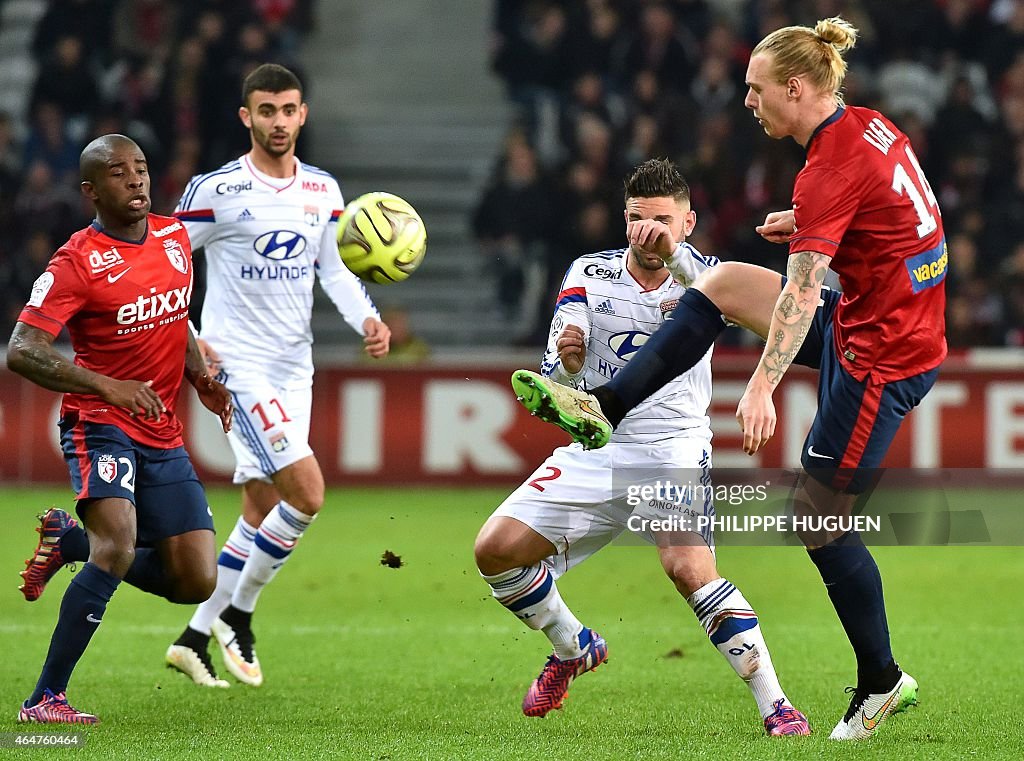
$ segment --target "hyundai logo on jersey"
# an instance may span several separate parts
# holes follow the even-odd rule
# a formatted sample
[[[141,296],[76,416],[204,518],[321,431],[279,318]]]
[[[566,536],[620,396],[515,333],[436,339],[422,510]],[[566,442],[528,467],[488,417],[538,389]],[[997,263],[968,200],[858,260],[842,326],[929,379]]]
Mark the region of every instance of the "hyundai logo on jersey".
[[[621,360],[628,361],[647,341],[650,335],[643,332],[637,331],[629,331],[612,335],[608,341],[608,345]]]
[[[306,239],[301,235],[293,231],[279,230],[265,233],[256,238],[253,245],[256,252],[267,259],[278,261],[290,259],[298,257],[306,248]]]

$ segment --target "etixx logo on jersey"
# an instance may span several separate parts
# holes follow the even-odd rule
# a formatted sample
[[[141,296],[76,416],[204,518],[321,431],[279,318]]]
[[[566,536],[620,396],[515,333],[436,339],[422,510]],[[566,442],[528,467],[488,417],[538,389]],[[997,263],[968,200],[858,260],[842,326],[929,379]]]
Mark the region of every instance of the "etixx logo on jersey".
[[[185,253],[184,248],[180,242],[174,239],[167,239],[162,242],[165,252],[170,263],[175,269],[183,274],[187,274],[189,270],[189,258]]]
[[[253,246],[258,254],[270,260],[277,261],[292,259],[302,254],[306,247],[306,240],[302,235],[294,231],[282,230],[277,230],[264,233],[255,239]]]
[[[649,334],[638,331],[627,331],[612,335],[608,340],[608,344],[617,357],[623,360],[628,360],[646,343],[649,338]]]

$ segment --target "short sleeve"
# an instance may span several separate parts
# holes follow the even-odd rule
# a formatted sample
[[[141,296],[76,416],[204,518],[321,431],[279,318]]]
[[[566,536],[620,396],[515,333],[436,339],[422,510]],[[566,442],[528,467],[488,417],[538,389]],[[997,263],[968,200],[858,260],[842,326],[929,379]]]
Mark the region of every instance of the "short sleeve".
[[[29,300],[17,320],[56,336],[70,319],[81,309],[88,299],[88,284],[84,279],[81,272],[69,255],[61,249],[51,260],[47,268],[35,281]]]
[[[859,208],[860,198],[844,176],[832,169],[823,168],[799,173],[795,184],[793,197],[796,231],[790,242],[790,254],[801,252],[813,252],[833,257],[842,238]]]
[[[188,184],[174,212],[174,216],[183,223],[187,231],[193,248],[197,249],[206,245],[214,232],[216,219],[210,189],[214,184],[205,181],[209,175],[196,175]]]

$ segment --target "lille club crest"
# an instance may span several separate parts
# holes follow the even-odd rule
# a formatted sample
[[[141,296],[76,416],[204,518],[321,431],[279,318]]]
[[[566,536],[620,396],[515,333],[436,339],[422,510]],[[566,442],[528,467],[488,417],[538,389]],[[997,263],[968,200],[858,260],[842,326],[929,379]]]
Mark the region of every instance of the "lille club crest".
[[[98,458],[96,466],[97,473],[102,480],[107,483],[111,483],[116,478],[117,472],[117,463],[113,456],[104,454]]]
[[[189,266],[188,258],[185,253],[182,245],[177,240],[171,239],[167,239],[162,242],[169,261],[174,268],[183,274],[187,274]]]

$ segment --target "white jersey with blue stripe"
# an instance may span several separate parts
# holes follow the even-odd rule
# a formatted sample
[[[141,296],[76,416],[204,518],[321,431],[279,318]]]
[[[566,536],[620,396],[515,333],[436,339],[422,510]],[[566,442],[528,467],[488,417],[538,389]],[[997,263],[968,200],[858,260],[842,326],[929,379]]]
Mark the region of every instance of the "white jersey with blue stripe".
[[[605,384],[618,372],[671,314],[688,285],[704,270],[719,263],[717,258],[704,256],[688,244],[682,243],[668,264],[665,280],[658,287],[647,290],[626,270],[628,249],[600,252],[579,257],[568,269],[557,300],[541,372],[556,381],[581,388],[590,388]],[[692,369],[676,378],[632,410],[614,431],[611,441],[621,443],[656,443],[672,438],[687,430],[711,438],[710,421],[707,412],[711,399],[711,348]],[[580,326],[586,338],[586,356],[583,368],[576,374],[568,374],[561,364],[556,347],[557,338],[569,324]]]
[[[212,172],[191,179],[174,213],[186,226],[194,248],[205,248],[207,264],[206,293],[202,314],[202,336],[221,357],[224,369],[230,374],[253,371],[273,378],[281,386],[310,385],[313,376],[311,319],[314,281],[316,277],[348,324],[361,335],[364,319],[380,315],[360,282],[342,263],[336,249],[337,222],[344,205],[339,185],[330,174],[295,160],[295,172],[291,178],[271,178],[255,168],[247,155]]]

